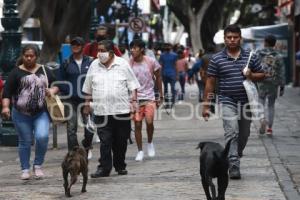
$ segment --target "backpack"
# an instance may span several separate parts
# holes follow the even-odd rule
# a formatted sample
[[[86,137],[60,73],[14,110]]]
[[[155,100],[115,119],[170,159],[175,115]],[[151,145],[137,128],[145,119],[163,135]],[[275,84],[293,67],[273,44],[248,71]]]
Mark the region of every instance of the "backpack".
[[[277,54],[273,52],[268,52],[270,53],[267,53],[261,57],[261,65],[265,73],[270,74],[271,76],[266,78],[264,81],[271,82],[277,80],[280,75],[278,74],[277,63],[278,56]]]

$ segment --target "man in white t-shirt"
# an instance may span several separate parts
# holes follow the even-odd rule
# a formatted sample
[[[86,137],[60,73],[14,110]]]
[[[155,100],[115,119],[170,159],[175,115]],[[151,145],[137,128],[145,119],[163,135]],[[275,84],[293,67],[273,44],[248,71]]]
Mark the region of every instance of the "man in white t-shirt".
[[[144,154],[142,146],[142,122],[145,117],[148,142],[147,148],[149,157],[155,157],[155,151],[154,146],[152,140],[153,140],[154,124],[153,125],[155,109],[160,106],[161,102],[163,102],[162,82],[161,77],[161,67],[157,60],[148,56],[145,56],[145,43],[139,39],[134,39],[130,44],[130,48],[132,57],[130,61],[130,64],[141,86],[137,91],[137,97],[139,104],[139,110],[135,114],[134,118],[135,126],[135,137],[138,149],[138,153],[135,159],[137,161],[142,161],[144,158]],[[155,97],[154,87],[158,88],[159,94],[156,100]]]
[[[93,61],[88,71],[83,87],[83,92],[87,94],[85,103],[84,112],[87,115],[91,113],[91,109],[90,105],[91,101],[94,115],[94,121],[97,128],[98,135],[101,141],[100,146],[100,156],[98,168],[95,173],[91,174],[92,178],[104,177],[109,176],[113,166],[118,175],[126,175],[127,173],[125,159],[127,148],[127,141],[130,135],[131,129],[131,123],[130,112],[137,110],[137,89],[140,85],[129,64],[125,59],[115,56],[113,49],[114,49],[114,43],[110,40],[103,40],[98,43],[98,59]],[[133,110],[130,109],[132,105]]]

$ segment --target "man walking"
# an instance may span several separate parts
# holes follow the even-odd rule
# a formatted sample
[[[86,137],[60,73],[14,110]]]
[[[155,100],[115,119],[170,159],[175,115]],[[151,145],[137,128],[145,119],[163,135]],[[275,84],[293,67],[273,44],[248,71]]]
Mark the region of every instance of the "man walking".
[[[257,54],[261,60],[261,64],[264,70],[268,75],[266,79],[257,83],[258,87],[259,99],[260,103],[264,106],[265,110],[264,109],[265,118],[261,121],[260,134],[264,134],[267,127],[267,135],[271,137],[273,132],[272,127],[274,118],[275,106],[275,101],[277,97],[278,93],[278,89],[280,89],[280,96],[282,96],[284,92],[285,76],[285,66],[282,58],[278,51],[274,49],[276,43],[276,39],[274,35],[267,35],[264,40],[264,48],[258,51]],[[265,106],[267,101],[268,103],[267,107]]]
[[[231,141],[228,159],[229,157],[229,175],[231,179],[241,179],[240,170],[240,157],[242,157],[244,148],[245,148],[248,138],[250,134],[251,114],[249,111],[249,105],[247,105],[248,99],[242,82],[247,78],[253,81],[261,80],[265,77],[258,59],[255,55],[251,57],[249,68],[250,70],[244,76],[242,72],[246,64],[250,54],[250,52],[245,50],[240,46],[241,38],[241,31],[239,27],[235,25],[229,25],[224,31],[225,48],[213,56],[210,62],[207,73],[207,78],[204,96],[204,105],[202,114],[206,121],[210,115],[209,100],[209,95],[214,92],[215,83],[217,77],[219,81],[219,101],[221,104],[222,118],[226,142]]]
[[[172,51],[171,52],[172,46],[172,45],[168,43],[166,45],[165,43],[164,51],[161,55],[159,59],[159,61],[162,67],[162,76],[163,80],[164,90],[165,102],[166,100],[168,104],[167,105],[171,107],[174,105],[175,101],[176,93],[175,86],[177,74],[176,71],[176,62],[178,58],[177,54]],[[171,99],[170,96],[168,94],[168,86],[170,83],[171,91]],[[171,102],[171,106],[170,104]]]
[[[95,41],[88,43],[85,45],[83,50],[83,54],[94,58],[95,59],[97,58],[98,48],[98,42],[109,39],[108,28],[108,27],[102,25],[98,27],[97,28],[97,29],[94,36],[95,37]],[[120,56],[121,58],[122,54],[118,48],[114,45],[114,51],[115,55]]]
[[[78,125],[77,120],[79,114],[81,114],[83,120],[83,124],[87,124],[87,120],[86,116],[82,115],[82,111],[84,102],[84,96],[81,92],[85,76],[91,63],[93,59],[87,56],[83,55],[83,51],[84,41],[81,37],[75,37],[70,41],[72,54],[68,59],[66,59],[60,68],[60,76],[61,81],[66,81],[66,84],[60,84],[60,90],[66,98],[64,102],[66,104],[65,109],[66,115],[69,120],[67,122],[67,133],[68,149],[72,150],[74,146],[78,146],[77,133]],[[93,133],[91,132],[85,127],[84,130],[84,139],[82,143],[86,150],[89,152],[89,158],[91,158],[91,151],[88,151],[91,148],[93,136]]]
[[[161,75],[161,67],[157,61],[153,58],[144,55],[145,51],[145,43],[139,39],[131,41],[130,46],[132,57],[130,64],[141,86],[137,91],[137,97],[139,105],[139,109],[137,113],[136,112],[134,117],[135,127],[135,137],[138,149],[138,153],[135,159],[137,161],[142,161],[144,158],[144,154],[142,146],[142,122],[145,117],[146,124],[146,128],[148,141],[147,152],[149,157],[155,157],[155,151],[154,146],[152,141],[153,139],[154,126],[153,124],[154,118],[155,108],[160,106],[160,105],[163,100],[162,86]],[[154,85],[158,89],[159,93],[159,97],[155,100]]]
[[[86,115],[91,113],[90,101],[93,101],[92,105],[94,114],[95,116],[94,121],[97,126],[97,132],[101,141],[100,146],[100,156],[98,168],[95,173],[91,174],[92,178],[104,177],[109,176],[113,166],[119,175],[126,175],[127,173],[125,159],[127,148],[127,141],[130,135],[131,130],[130,107],[130,101],[134,112],[137,108],[137,90],[140,86],[138,81],[128,63],[125,59],[115,56],[113,49],[114,45],[111,40],[104,40],[98,43],[98,59],[93,61],[88,72],[83,87],[83,91],[89,96],[86,96],[86,103],[84,108],[84,112]]]

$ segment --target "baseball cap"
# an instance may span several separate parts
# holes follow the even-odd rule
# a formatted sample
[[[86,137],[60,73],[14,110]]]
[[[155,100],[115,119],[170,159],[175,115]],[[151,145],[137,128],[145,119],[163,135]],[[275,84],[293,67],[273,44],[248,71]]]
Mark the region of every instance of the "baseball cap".
[[[70,44],[72,45],[75,44],[84,45],[84,41],[82,37],[77,37],[79,36],[75,37],[71,40]]]

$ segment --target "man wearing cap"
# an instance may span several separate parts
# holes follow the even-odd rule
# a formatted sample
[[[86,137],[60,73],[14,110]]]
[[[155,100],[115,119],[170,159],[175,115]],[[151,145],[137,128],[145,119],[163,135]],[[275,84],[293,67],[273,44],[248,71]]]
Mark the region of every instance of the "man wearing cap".
[[[78,126],[77,119],[78,113],[82,114],[82,110],[84,101],[84,94],[80,91],[82,91],[82,87],[85,80],[85,76],[93,59],[87,56],[83,55],[84,40],[80,37],[75,37],[70,41],[71,47],[71,51],[72,53],[69,58],[64,61],[60,68],[60,78],[62,82],[60,85],[60,91],[64,96],[65,110],[65,114],[68,120],[67,123],[67,131],[68,151],[72,150],[74,146],[79,146],[77,138],[77,130]],[[91,132],[85,127],[84,130],[84,139],[82,143],[86,150],[88,151],[91,147],[93,137],[93,133]],[[86,124],[88,118],[84,115],[82,115],[83,123]]]

